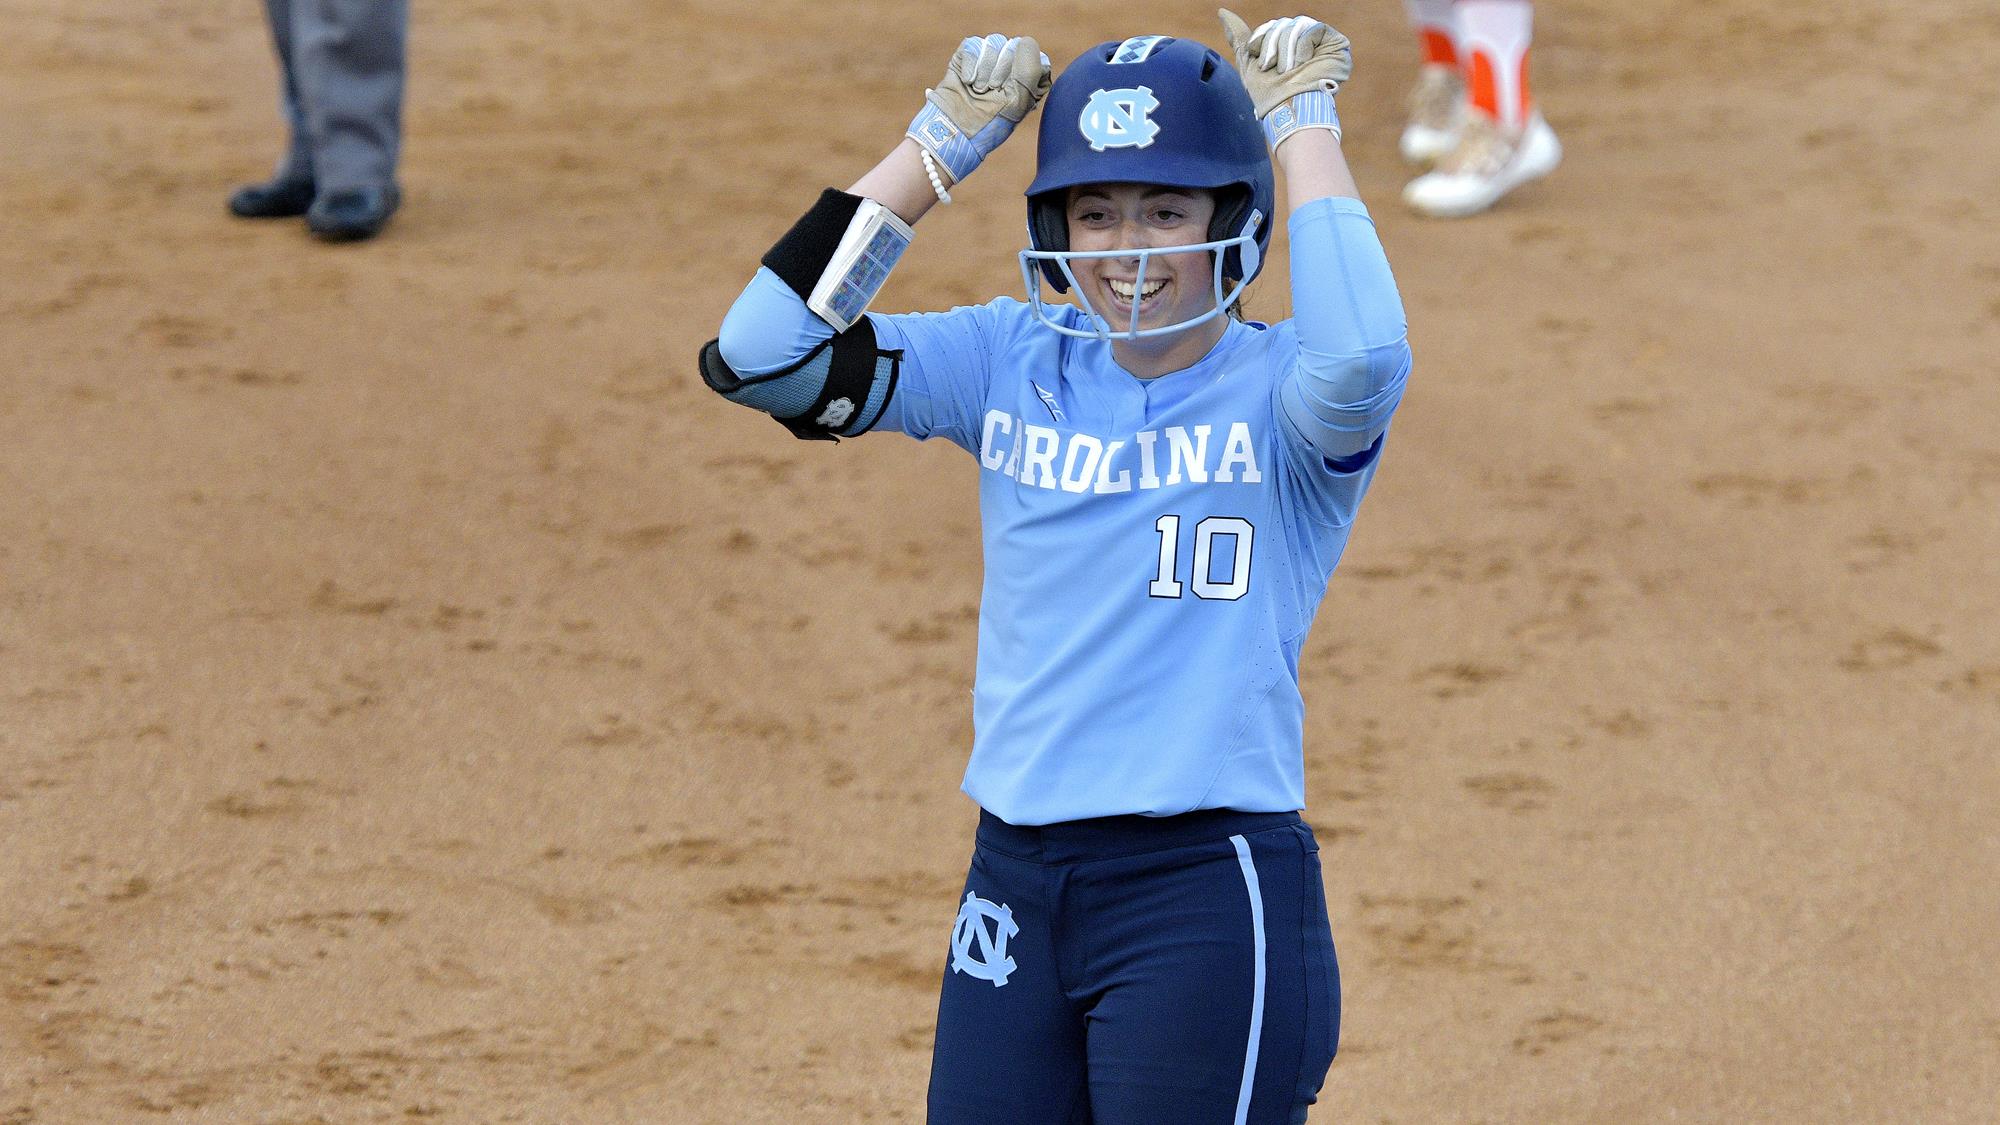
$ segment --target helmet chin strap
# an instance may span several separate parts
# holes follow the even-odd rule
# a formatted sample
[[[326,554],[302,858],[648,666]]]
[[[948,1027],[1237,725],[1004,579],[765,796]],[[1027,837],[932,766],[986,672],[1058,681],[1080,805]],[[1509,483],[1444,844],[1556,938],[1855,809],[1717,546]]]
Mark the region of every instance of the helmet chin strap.
[[[1130,342],[1175,334],[1207,323],[1237,303],[1262,260],[1254,236],[1264,216],[1253,208],[1241,231],[1234,237],[1184,246],[1100,251],[1040,251],[1026,248],[1018,253],[1028,298],[1038,323],[1060,334],[1078,338]],[[1124,330],[1114,329],[1106,316],[1094,310],[1070,264],[1081,259],[1138,258],[1138,286],[1143,284],[1152,257],[1205,251],[1211,253],[1214,306],[1198,316],[1169,325],[1138,329],[1137,292],[1135,288],[1133,314]],[[1082,310],[1092,327],[1087,330],[1062,323],[1042,295],[1043,263],[1052,263],[1065,279],[1075,304],[1061,303]],[[1223,278],[1223,265],[1230,250],[1236,250],[1244,271],[1231,285]]]

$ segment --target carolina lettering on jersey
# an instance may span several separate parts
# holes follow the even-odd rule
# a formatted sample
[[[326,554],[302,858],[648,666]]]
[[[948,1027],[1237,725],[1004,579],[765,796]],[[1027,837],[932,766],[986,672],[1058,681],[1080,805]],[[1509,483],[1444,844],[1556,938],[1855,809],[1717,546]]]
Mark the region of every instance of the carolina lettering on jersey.
[[[989,408],[984,417],[978,456],[983,467],[1029,486],[1075,493],[1113,494],[1191,484],[1262,484],[1264,477],[1249,423],[1241,421],[1140,430],[1128,441],[1038,425],[1004,411]]]

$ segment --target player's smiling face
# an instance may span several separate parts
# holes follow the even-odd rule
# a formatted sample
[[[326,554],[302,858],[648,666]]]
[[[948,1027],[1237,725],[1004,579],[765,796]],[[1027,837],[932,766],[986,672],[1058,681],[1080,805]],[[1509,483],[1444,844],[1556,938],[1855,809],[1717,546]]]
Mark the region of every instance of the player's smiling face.
[[[1144,184],[1117,183],[1084,185],[1070,189],[1067,208],[1070,251],[1158,248],[1205,243],[1215,206],[1214,195],[1208,190]],[[1089,305],[1119,332],[1131,327],[1134,304],[1139,309],[1139,329],[1164,326],[1199,317],[1214,308],[1213,257],[1211,252],[1154,255],[1147,261],[1143,290],[1138,289],[1139,258],[1073,258],[1069,264]]]

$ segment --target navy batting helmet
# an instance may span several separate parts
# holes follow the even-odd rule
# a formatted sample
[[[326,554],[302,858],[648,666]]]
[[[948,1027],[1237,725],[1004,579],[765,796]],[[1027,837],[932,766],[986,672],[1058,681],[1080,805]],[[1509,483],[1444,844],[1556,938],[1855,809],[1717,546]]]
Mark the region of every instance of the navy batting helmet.
[[[1270,240],[1275,201],[1273,167],[1252,101],[1238,73],[1218,53],[1197,42],[1165,36],[1142,36],[1099,44],[1071,63],[1054,83],[1043,106],[1039,134],[1037,175],[1026,191],[1031,251],[1044,276],[1058,293],[1069,289],[1061,259],[1043,255],[1069,251],[1065,189],[1084,184],[1126,182],[1209,189],[1217,199],[1208,239],[1232,244],[1221,249],[1220,278],[1234,284],[1255,278]]]

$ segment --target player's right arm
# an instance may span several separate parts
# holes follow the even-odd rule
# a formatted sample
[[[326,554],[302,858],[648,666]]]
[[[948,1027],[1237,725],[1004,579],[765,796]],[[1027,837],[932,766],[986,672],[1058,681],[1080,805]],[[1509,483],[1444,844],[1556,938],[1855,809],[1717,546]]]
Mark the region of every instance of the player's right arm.
[[[1049,88],[1049,62],[1032,39],[993,36],[966,38],[899,144],[845,192],[829,190],[764,257],[762,266],[727,314],[718,338],[702,350],[702,374],[707,384],[732,401],[770,413],[801,439],[857,436],[882,423],[921,438],[941,433],[972,449],[982,357],[977,318],[968,313],[915,317],[857,315],[846,325],[836,310],[808,306],[813,293],[845,280],[851,305],[863,306],[882,282],[881,270],[846,269],[839,253],[844,236],[866,229],[875,203],[911,227],[1000,144]],[[892,222],[884,240],[897,241]]]

